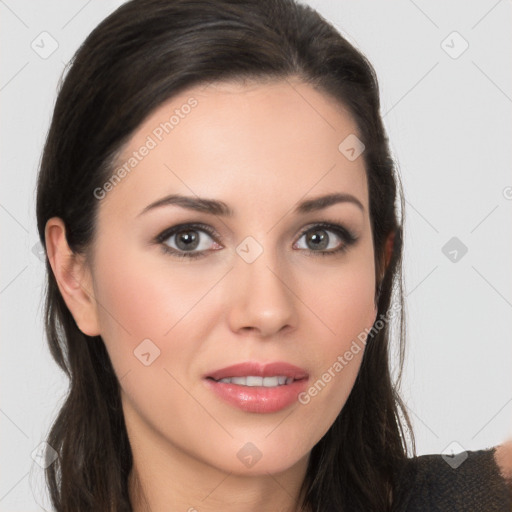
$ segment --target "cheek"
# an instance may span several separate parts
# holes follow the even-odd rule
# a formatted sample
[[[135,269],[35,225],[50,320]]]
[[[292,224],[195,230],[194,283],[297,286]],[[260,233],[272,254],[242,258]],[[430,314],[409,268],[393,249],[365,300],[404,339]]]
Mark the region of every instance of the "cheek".
[[[361,252],[359,256],[337,266],[330,267],[321,273],[316,272],[305,282],[301,293],[307,300],[307,305],[311,304],[313,312],[324,325],[324,339],[323,346],[329,350],[340,350],[366,328],[370,328],[375,319],[377,311],[375,304],[375,279],[373,257],[373,253],[369,251]]]
[[[368,256],[360,258],[344,268],[340,266],[337,270],[330,270],[309,283],[308,303],[313,304],[319,320],[316,330],[318,342],[316,350],[311,354],[315,362],[316,371],[310,381],[310,385],[298,400],[310,413],[310,421],[314,426],[313,430],[326,432],[343,407],[352,389],[359,370],[364,353],[366,336],[375,321],[377,313],[374,300],[375,288],[373,253],[368,252]]]
[[[218,276],[201,276],[196,272],[176,272],[176,266],[170,271],[168,266],[156,265],[154,258],[105,246],[105,251],[111,254],[122,253],[123,257],[115,267],[108,263],[113,259],[97,259],[95,285],[102,336],[123,393],[123,398],[129,405],[124,414],[137,411],[136,417],[146,419],[155,429],[170,432],[187,432],[189,428],[188,421],[195,421],[199,426],[205,423],[204,410],[190,398],[188,374],[200,349],[200,341],[206,337],[208,326],[199,321],[200,308],[196,306]]]
[[[121,376],[134,367],[140,366],[141,362],[137,357],[141,351],[150,353],[150,360],[157,356],[155,366],[164,366],[171,352],[173,360],[182,360],[185,365],[196,349],[191,331],[187,343],[183,343],[183,326],[191,327],[192,319],[194,332],[201,328],[201,323],[197,321],[197,304],[214,281],[219,279],[212,275],[206,276],[188,271],[176,272],[176,267],[156,265],[154,255],[137,253],[128,249],[124,250],[105,244],[104,255],[98,254],[95,276],[95,293],[102,337],[105,343],[117,374]],[[114,254],[123,254],[116,265],[111,264]],[[158,261],[166,261],[161,256]]]

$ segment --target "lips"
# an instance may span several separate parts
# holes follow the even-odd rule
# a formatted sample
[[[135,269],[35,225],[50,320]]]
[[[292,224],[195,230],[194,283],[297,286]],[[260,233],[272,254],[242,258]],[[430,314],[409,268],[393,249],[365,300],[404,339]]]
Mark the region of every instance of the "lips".
[[[298,394],[304,390],[307,384],[309,376],[306,370],[284,362],[277,362],[264,364],[256,362],[248,362],[230,366],[211,372],[204,376],[205,385],[221,400],[246,412],[259,413],[271,413],[279,411],[288,407],[297,401]]]
[[[308,377],[307,371],[303,369],[285,362],[262,363],[254,362],[248,362],[234,365],[213,371],[204,377],[218,381],[225,378],[242,377],[254,376],[257,377],[278,377],[283,376],[288,379],[301,380]]]

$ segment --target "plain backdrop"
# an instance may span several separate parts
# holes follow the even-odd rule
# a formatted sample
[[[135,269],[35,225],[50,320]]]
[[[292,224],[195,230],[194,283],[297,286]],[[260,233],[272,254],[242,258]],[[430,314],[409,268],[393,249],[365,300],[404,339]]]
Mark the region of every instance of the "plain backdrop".
[[[500,443],[512,435],[512,234],[512,153],[512,52],[510,22],[512,5],[509,0],[429,2],[422,0],[398,1],[312,0],[308,1],[369,58],[379,77],[384,121],[403,182],[406,201],[405,244],[405,273],[407,298],[408,348],[402,391],[414,422],[418,454],[484,449]],[[122,2],[118,0],[83,0],[53,1],[1,0],[1,158],[0,217],[1,231],[0,296],[1,305],[0,400],[0,511],[25,512],[50,509],[44,489],[43,472],[34,460],[68,385],[48,353],[42,325],[43,262],[38,256],[38,237],[35,219],[35,182],[40,155],[54,104],[58,82],[64,66],[90,31]]]

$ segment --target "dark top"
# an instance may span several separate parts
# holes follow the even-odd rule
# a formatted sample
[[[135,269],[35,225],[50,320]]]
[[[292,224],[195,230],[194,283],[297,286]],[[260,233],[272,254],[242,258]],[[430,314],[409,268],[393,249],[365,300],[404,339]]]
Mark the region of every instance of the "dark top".
[[[494,458],[495,447],[489,449],[463,452],[452,457],[439,454],[422,455],[408,459],[400,478],[400,512],[512,512],[512,482],[508,482],[501,474]]]

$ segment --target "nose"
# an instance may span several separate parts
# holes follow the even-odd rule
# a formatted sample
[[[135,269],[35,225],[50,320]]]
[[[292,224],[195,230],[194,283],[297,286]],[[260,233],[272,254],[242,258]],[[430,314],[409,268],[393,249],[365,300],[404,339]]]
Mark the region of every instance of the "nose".
[[[227,316],[230,327],[235,333],[252,332],[263,338],[293,330],[297,324],[297,299],[293,292],[293,284],[290,272],[285,272],[283,266],[278,266],[276,259],[268,251],[264,251],[262,255],[254,261],[249,263],[238,257],[230,277],[230,309]]]

